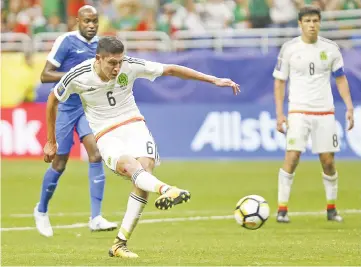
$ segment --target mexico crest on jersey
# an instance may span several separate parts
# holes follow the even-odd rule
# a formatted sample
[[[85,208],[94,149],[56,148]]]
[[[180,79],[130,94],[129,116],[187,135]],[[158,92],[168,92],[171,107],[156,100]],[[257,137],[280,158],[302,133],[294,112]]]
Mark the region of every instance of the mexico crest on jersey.
[[[118,77],[117,82],[121,87],[129,85],[128,84],[128,78],[127,74],[123,73],[121,73]]]
[[[320,52],[320,59],[323,60],[327,60],[327,55],[325,51],[321,51],[323,52]]]

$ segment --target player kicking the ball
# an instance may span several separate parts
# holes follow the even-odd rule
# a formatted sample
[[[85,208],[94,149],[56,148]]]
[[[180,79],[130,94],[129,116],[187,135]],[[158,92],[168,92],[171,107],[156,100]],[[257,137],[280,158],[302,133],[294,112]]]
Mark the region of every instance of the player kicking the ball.
[[[152,175],[152,171],[159,161],[156,145],[136,104],[133,94],[133,83],[138,78],[145,78],[152,81],[159,76],[175,76],[185,79],[191,79],[209,82],[221,87],[232,87],[234,95],[239,93],[239,86],[229,79],[222,79],[207,75],[188,68],[176,65],[167,65],[128,57],[124,55],[124,47],[121,41],[113,37],[104,37],[99,42],[95,58],[86,61],[73,68],[64,76],[51,94],[48,100],[47,116],[48,132],[48,141],[44,149],[45,157],[48,161],[52,160],[56,152],[55,131],[55,120],[56,108],[59,101],[66,101],[72,93],[79,94],[83,104],[85,113],[96,139],[102,158],[110,169],[132,181],[134,186],[128,200],[127,209],[118,234],[109,252],[110,256],[129,258],[135,258],[139,256],[128,250],[127,243],[136,225],[147,202],[149,191],[161,194],[154,203],[158,209],[165,210],[189,200],[191,196],[188,191],[171,186],[162,182]]]
[[[302,30],[302,35],[287,42],[283,45],[278,58],[278,62],[273,74],[275,81],[274,89],[275,95],[277,119],[277,130],[285,134],[282,124],[286,123],[287,127],[286,140],[287,140],[285,160],[283,166],[279,171],[278,180],[278,222],[289,222],[288,211],[288,204],[291,188],[301,153],[304,152],[310,134],[312,141],[312,152],[318,154],[323,170],[322,176],[327,198],[327,220],[341,222],[342,218],[337,212],[335,204],[337,198],[338,184],[338,174],[335,167],[334,152],[339,151],[339,146],[330,81],[331,74],[335,77],[338,90],[347,108],[346,115],[348,122],[348,130],[352,129],[354,124],[353,107],[347,79],[344,72],[343,59],[338,46],[335,42],[319,36],[321,15],[318,7],[306,6],[299,11],[298,21],[299,25]],[[288,78],[290,82],[289,89],[289,105],[288,120],[284,114],[283,107],[285,91],[285,85]]]

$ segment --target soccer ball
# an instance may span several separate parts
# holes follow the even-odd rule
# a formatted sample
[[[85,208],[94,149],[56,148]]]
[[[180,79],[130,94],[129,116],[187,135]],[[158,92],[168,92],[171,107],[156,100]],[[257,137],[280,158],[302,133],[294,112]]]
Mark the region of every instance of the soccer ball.
[[[254,230],[258,229],[265,223],[269,216],[270,212],[269,206],[267,202],[263,197],[256,195],[250,195],[244,197],[238,201],[234,214],[235,219],[238,224],[247,229]]]

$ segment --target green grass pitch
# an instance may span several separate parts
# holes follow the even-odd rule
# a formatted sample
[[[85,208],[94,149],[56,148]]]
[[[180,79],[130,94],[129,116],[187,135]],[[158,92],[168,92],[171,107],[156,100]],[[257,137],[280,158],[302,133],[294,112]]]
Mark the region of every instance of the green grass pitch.
[[[192,194],[191,202],[176,207],[170,211],[158,211],[154,206],[155,194],[151,197],[142,218],[129,243],[129,247],[141,257],[135,260],[128,260],[108,257],[108,250],[117,232],[91,233],[85,225],[88,220],[90,205],[86,162],[70,161],[50,205],[51,222],[53,226],[71,226],[67,228],[55,228],[53,238],[41,237],[34,228],[32,213],[34,207],[39,198],[42,176],[48,165],[39,161],[16,161],[2,160],[1,195],[1,238],[2,265],[80,265],[84,266],[135,265],[173,265],[206,265],[210,266],[231,265],[285,265],[289,266],[312,265],[361,265],[361,161],[337,161],[339,176],[339,199],[337,206],[344,218],[344,223],[327,222],[324,214],[316,214],[325,209],[325,196],[319,163],[315,161],[306,161],[300,163],[293,186],[289,207],[291,212],[300,212],[296,215],[291,217],[292,223],[285,225],[276,224],[274,215],[277,207],[277,175],[281,162],[276,161],[270,162],[165,162],[154,172],[158,177],[168,183],[190,190]],[[258,194],[266,198],[270,205],[272,215],[261,229],[254,231],[247,230],[237,225],[231,216],[238,200],[247,194]],[[107,170],[107,177],[103,213],[107,219],[120,222],[126,206],[130,188],[130,182],[126,181]],[[27,230],[19,231],[19,227],[31,227]],[[311,215],[304,212],[316,212]],[[78,223],[79,228],[73,227]]]

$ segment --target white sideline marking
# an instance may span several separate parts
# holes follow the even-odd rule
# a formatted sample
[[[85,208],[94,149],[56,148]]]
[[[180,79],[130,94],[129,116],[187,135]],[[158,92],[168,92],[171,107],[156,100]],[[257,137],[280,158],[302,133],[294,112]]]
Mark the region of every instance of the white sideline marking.
[[[89,216],[91,212],[71,212],[67,213],[59,212],[57,213],[49,213],[50,218],[51,217],[74,217]],[[187,210],[189,211],[184,211],[181,213],[188,214],[208,214],[214,212],[219,212],[219,210],[213,210],[215,211],[207,210],[203,211],[191,210]],[[30,213],[26,214],[12,214],[8,215],[9,217],[18,218],[28,218],[33,217],[33,213]],[[155,215],[164,214],[164,211],[150,211],[148,212],[144,212],[141,214],[146,215]],[[114,215],[124,215],[124,212],[112,212],[108,213],[105,213],[105,216]],[[5,217],[7,216],[3,216],[1,217]]]
[[[191,221],[214,220],[220,220],[233,219],[233,215],[227,215],[223,216],[207,216],[187,217],[171,218],[149,219],[145,219],[138,222],[141,224],[150,224],[155,223],[172,222]],[[53,226],[53,229],[70,229],[88,227],[88,223],[76,223],[69,225],[57,225]],[[315,216],[324,215],[326,211],[319,212],[315,212],[308,211],[304,212],[289,212],[289,216]],[[18,231],[35,230],[37,227],[13,227],[11,228],[0,228],[0,232],[11,231]],[[345,210],[341,211],[341,214],[360,214],[361,210],[353,209]],[[277,215],[271,215],[271,217],[275,217]]]

